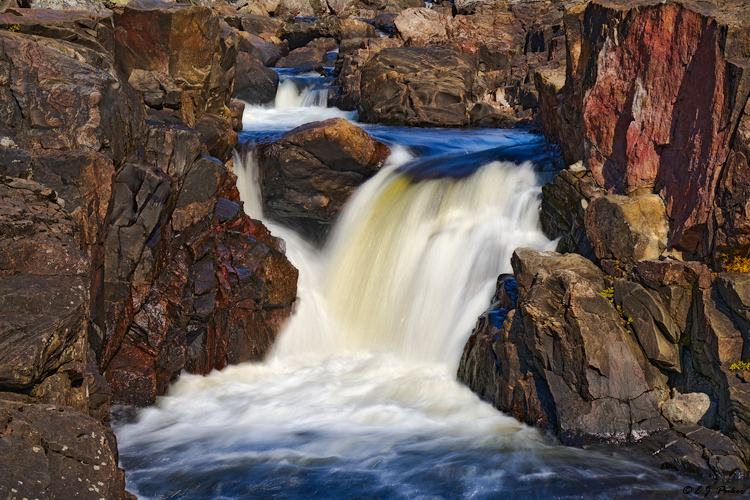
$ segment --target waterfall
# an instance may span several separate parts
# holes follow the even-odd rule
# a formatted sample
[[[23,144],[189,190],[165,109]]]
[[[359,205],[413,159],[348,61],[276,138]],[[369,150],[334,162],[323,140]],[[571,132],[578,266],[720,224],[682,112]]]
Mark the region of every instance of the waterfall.
[[[305,83],[300,85],[296,79],[290,78],[280,82],[274,102],[274,108],[278,110],[291,108],[308,107],[326,107],[328,100],[330,88],[325,81],[322,85],[314,80]]]
[[[277,351],[280,356],[314,352],[332,354],[342,349],[392,352],[402,360],[441,363],[449,373],[455,372],[462,348],[477,318],[487,306],[498,274],[510,271],[510,258],[516,246],[548,247],[549,242],[538,228],[538,183],[532,166],[493,162],[483,167],[470,177],[461,179],[446,178],[412,182],[407,174],[386,168],[351,200],[324,251],[321,289],[317,290],[317,300],[326,305],[323,318],[301,316],[293,319],[283,333]],[[315,324],[317,328],[302,327]]]

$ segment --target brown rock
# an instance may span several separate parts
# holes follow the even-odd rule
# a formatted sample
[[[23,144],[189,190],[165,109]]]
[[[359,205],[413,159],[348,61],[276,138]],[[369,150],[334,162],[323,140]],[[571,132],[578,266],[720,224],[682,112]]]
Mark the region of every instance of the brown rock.
[[[336,118],[301,126],[287,133],[276,142],[260,146],[257,151],[265,212],[272,218],[289,221],[302,226],[308,233],[319,239],[325,232],[326,227],[334,221],[345,203],[359,185],[377,172],[390,152],[387,146],[373,139],[360,128],[341,118]]]
[[[187,124],[191,125],[207,111],[226,118],[230,117],[228,109],[237,51],[236,42],[231,28],[220,20],[217,14],[207,7],[191,6],[162,2],[158,0],[136,0],[116,11],[114,16],[116,61],[119,68],[129,79],[134,70],[141,70],[170,76],[183,92],[180,109]]]
[[[318,69],[322,69],[322,63],[327,60],[327,51],[323,48],[319,48],[307,46],[292,50],[288,55],[277,62],[275,67],[282,68],[293,68],[308,71]]]
[[[0,72],[6,76],[0,88],[0,135],[8,136],[17,144],[29,150],[67,150],[81,148],[103,153],[118,166],[141,140],[143,117],[142,107],[137,96],[122,79],[109,56],[76,44],[0,31]]]
[[[367,122],[414,126],[464,126],[469,124],[468,106],[471,100],[471,91],[476,71],[475,59],[447,47],[411,47],[382,49],[361,68],[361,91],[360,118]]]
[[[136,498],[124,490],[125,486],[124,472],[118,468],[118,458],[115,437],[110,428],[82,413],[61,406],[17,403],[0,400],[0,456],[0,463],[3,473],[0,483],[0,494],[9,498],[66,498],[128,500]]]
[[[514,251],[511,262],[518,285],[518,294],[522,299],[531,288],[534,280],[538,274],[547,275],[559,270],[569,270],[592,283],[595,287],[602,291],[605,287],[604,273],[590,261],[576,254],[568,254],[562,255],[555,252],[540,251],[528,248],[519,248]]]
[[[403,40],[405,45],[410,46],[421,46],[431,44],[444,44],[448,42],[448,37],[454,28],[455,23],[452,17],[437,12],[431,9],[421,7],[407,9],[401,12],[394,22],[397,36]]]
[[[280,44],[274,44],[250,33],[238,32],[238,64],[239,62],[239,54],[244,53],[250,54],[255,59],[256,59],[266,66],[273,66],[289,52],[285,47]]]

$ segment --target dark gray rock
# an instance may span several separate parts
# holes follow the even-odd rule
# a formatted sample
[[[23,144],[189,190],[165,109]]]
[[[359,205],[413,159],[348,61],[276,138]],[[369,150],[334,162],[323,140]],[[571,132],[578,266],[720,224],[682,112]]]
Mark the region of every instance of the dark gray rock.
[[[279,80],[278,74],[271,69],[267,68],[247,53],[242,52],[238,54],[237,63],[237,73],[233,96],[238,99],[245,101],[249,104],[254,105],[265,104],[274,100],[278,88]]]

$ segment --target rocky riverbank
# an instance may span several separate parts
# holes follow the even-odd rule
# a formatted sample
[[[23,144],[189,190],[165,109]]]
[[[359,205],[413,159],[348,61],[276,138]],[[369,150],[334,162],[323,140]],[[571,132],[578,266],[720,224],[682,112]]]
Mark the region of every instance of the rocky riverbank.
[[[558,254],[518,248],[513,259],[514,276],[501,276],[493,304],[479,321],[464,351],[458,377],[495,406],[574,445],[628,443],[660,467],[715,478],[746,478],[750,450],[748,352],[750,293],[748,267],[750,220],[747,122],[750,117],[750,28],[745,7],[737,2],[711,5],[688,2],[637,2],[625,5],[597,1],[565,15],[567,65],[541,67],[535,74],[545,135],[560,146],[569,165],[543,191],[542,224],[549,237],[559,237]]]
[[[749,358],[750,280],[745,272],[750,248],[750,103],[750,30],[742,2],[725,2],[719,7],[689,1],[661,3],[445,1],[428,8],[412,0],[214,2],[195,5],[136,0],[123,5],[88,1],[6,0],[0,3],[0,418],[0,493],[12,498],[128,498],[108,417],[111,402],[149,406],[181,372],[205,374],[233,363],[263,359],[295,304],[297,272],[284,255],[284,243],[244,213],[232,170],[244,105],[271,102],[280,83],[272,66],[335,74],[337,87],[331,102],[369,122],[418,126],[515,126],[536,123],[572,165],[543,190],[542,220],[549,237],[560,237],[559,254],[518,249],[513,259],[514,277],[502,276],[494,302],[466,345],[458,377],[499,409],[556,434],[565,444],[627,443],[649,453],[655,465],[708,476],[745,477],[750,456],[749,376],[731,366]],[[265,209],[271,217],[295,224],[320,240],[352,192],[383,165],[389,149],[346,121],[334,120],[299,128],[257,149]]]

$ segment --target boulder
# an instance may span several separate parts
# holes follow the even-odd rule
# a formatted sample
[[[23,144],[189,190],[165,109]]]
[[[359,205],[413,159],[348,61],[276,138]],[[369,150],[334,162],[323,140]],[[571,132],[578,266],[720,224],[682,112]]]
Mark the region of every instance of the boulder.
[[[237,32],[238,42],[238,56],[237,61],[239,65],[240,58],[239,54],[246,53],[259,61],[266,66],[273,66],[288,53],[285,47],[281,44],[277,44],[270,42],[250,33],[242,32]],[[239,76],[239,67],[237,73]]]
[[[681,394],[674,389],[672,398],[664,402],[661,407],[662,414],[672,425],[685,424],[697,424],[709,409],[711,401],[709,396],[704,393],[697,393]]]
[[[390,152],[388,147],[372,138],[360,128],[341,118],[336,118],[301,126],[285,134],[276,142],[259,146],[257,152],[264,208],[264,212],[271,218],[288,222],[301,227],[306,233],[320,240],[357,187],[378,171]]]
[[[104,54],[114,54],[114,32],[112,28],[110,14],[95,14],[95,9],[86,9],[69,11],[38,8],[13,8],[0,13],[0,30],[9,30],[13,25],[15,32],[28,35],[32,35],[70,42],[95,50]]]
[[[566,444],[635,442],[648,435],[665,431],[669,426],[659,413],[658,404],[660,396],[653,383],[655,376],[613,304],[602,295],[604,275],[589,261],[575,254],[564,255],[519,248],[512,259],[518,290],[517,308],[508,312],[503,322],[502,294],[496,294],[494,307],[482,317],[465,348],[458,374],[459,378],[501,410],[527,423],[552,431]]]
[[[394,22],[397,36],[402,39],[407,46],[419,46],[431,44],[444,44],[448,43],[448,37],[453,28],[454,21],[452,16],[448,16],[431,9],[421,7],[406,9],[400,13]]]
[[[7,76],[0,80],[0,136],[4,136],[18,146],[28,150],[49,151],[84,149],[102,153],[118,165],[134,150],[141,140],[143,127],[143,108],[136,94],[123,79],[109,56],[77,44],[0,30],[0,73]]]
[[[267,15],[245,14],[233,15],[224,17],[225,21],[234,28],[256,36],[262,33],[275,33],[283,22],[277,18],[268,17]],[[275,2],[275,0],[268,0],[271,2]],[[272,9],[275,10],[277,5]]]
[[[603,272],[590,261],[576,254],[566,254],[562,255],[555,252],[541,251],[528,248],[519,248],[514,251],[511,261],[514,271],[514,275],[518,285],[518,292],[520,297],[525,296],[531,288],[537,275],[547,275],[559,270],[569,270],[593,284],[595,288],[602,290],[605,288],[605,277]]]
[[[750,274],[736,273],[720,273],[718,281],[718,289],[724,301],[732,311],[746,321],[750,322]]]
[[[607,272],[614,275],[629,272],[638,261],[658,258],[666,249],[669,224],[662,199],[657,195],[641,195],[630,197],[618,195],[607,195],[593,199],[585,210],[584,219],[587,236],[599,261]]]
[[[322,63],[327,60],[327,52],[324,48],[312,47],[308,46],[295,49],[291,51],[288,55],[277,62],[275,67],[282,68],[292,68],[306,71],[317,70],[322,70]]]
[[[290,50],[303,47],[316,38],[334,38],[339,44],[343,39],[358,38],[374,38],[378,36],[373,26],[355,19],[340,19],[335,16],[329,16],[310,22],[285,23],[279,30],[279,38],[286,42]]]
[[[717,198],[719,183],[733,145],[739,150],[743,147],[732,139],[746,104],[750,86],[747,59],[742,55],[748,36],[748,10],[736,3],[708,4],[688,0],[679,3],[643,2],[628,4],[606,1],[595,2],[567,16],[565,21],[568,59],[564,105],[561,111],[566,129],[558,139],[569,164],[582,159],[592,171],[597,183],[612,193],[625,194],[660,192],[671,220],[669,244],[704,256],[710,254],[714,230],[706,225],[712,219],[715,227],[726,224],[721,217],[711,217],[715,205],[723,199],[732,206],[728,213],[742,214],[744,203],[729,192],[745,189],[728,178],[721,199]],[[726,227],[730,231],[719,238],[724,242],[744,222],[732,215]],[[745,161],[736,156],[729,171],[738,173],[746,169]]]
[[[233,97],[240,99],[252,105],[264,104],[274,100],[278,88],[279,78],[277,73],[271,69],[267,68],[257,60],[245,52],[239,52],[237,59],[237,70],[234,88]]]
[[[471,101],[471,93],[477,65],[473,58],[446,47],[433,46],[429,47],[410,47],[388,48],[381,50],[361,68],[361,87],[360,118],[367,122],[412,126],[464,126],[469,124],[468,106]]]

